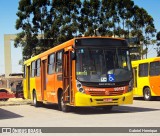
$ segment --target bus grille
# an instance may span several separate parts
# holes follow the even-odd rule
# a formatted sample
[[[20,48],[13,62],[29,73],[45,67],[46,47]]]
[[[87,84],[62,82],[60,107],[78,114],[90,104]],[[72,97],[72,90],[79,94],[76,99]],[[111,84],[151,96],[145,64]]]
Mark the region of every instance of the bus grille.
[[[88,91],[87,95],[88,94],[92,96],[113,96],[122,95],[124,91],[125,90],[121,90],[119,91],[106,91],[108,92],[104,91]]]

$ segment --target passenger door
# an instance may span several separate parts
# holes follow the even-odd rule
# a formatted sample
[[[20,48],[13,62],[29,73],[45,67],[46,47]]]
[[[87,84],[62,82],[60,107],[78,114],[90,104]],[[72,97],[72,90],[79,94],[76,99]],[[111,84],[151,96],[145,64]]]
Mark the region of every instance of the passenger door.
[[[30,65],[28,66],[26,66],[26,74],[27,72],[26,77],[26,89],[27,93],[26,91],[26,96],[29,100],[31,98],[30,91],[30,73],[31,75],[30,70]]]
[[[46,85],[47,79],[46,81],[47,77],[46,79],[46,73],[47,69],[46,71],[47,67],[47,59],[43,60],[42,61],[42,66],[41,79],[42,77],[41,82],[42,80],[41,84],[42,94],[42,98],[43,100],[47,100],[47,96]]]
[[[64,102],[68,103],[72,103],[73,98],[72,85],[72,64],[71,51],[68,51],[64,53],[63,58],[63,88],[64,94],[63,93],[64,97],[63,95],[64,99]]]
[[[133,90],[133,94],[136,95],[138,93],[137,90],[137,67],[134,67],[133,69],[133,73],[134,83],[133,88],[134,86]]]

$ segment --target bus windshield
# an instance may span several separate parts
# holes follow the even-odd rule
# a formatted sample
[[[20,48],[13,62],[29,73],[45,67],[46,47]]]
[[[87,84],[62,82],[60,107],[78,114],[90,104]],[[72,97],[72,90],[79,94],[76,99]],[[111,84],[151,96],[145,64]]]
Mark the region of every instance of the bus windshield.
[[[129,57],[129,53],[128,49],[112,48],[107,49],[103,48],[78,48],[76,51],[76,76],[78,81],[87,82],[117,82],[130,81],[132,77],[131,66]]]

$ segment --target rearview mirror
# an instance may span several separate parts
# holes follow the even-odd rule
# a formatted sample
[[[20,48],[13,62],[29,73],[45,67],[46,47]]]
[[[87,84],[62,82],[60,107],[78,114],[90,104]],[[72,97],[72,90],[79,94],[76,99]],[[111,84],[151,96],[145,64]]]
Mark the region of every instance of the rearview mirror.
[[[75,51],[71,51],[71,58],[72,60],[76,60],[76,55]]]

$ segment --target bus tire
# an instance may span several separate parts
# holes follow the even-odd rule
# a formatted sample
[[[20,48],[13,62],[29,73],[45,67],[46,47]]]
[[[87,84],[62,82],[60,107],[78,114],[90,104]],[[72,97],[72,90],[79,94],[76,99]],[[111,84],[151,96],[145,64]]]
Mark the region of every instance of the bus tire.
[[[40,107],[42,104],[42,102],[37,101],[37,98],[35,90],[33,93],[33,105],[36,107]]]
[[[70,107],[64,103],[63,98],[63,92],[61,92],[58,98],[58,106],[59,110],[65,112],[69,112],[70,111]]]
[[[150,101],[152,99],[151,92],[149,87],[146,87],[143,92],[143,96],[145,101]]]

